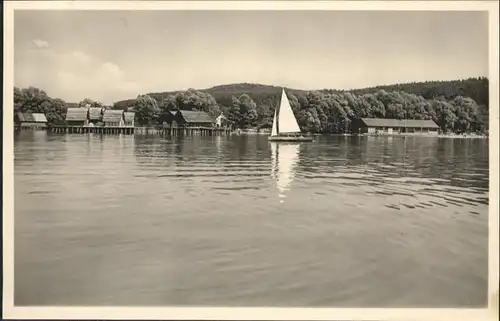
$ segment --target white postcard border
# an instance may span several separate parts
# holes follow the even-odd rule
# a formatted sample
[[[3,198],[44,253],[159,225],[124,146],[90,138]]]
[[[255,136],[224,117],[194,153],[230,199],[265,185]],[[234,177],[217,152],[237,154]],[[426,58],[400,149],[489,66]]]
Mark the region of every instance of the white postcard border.
[[[8,319],[126,319],[233,320],[337,320],[345,319],[356,320],[494,320],[498,319],[498,229],[499,189],[498,184],[499,146],[499,98],[498,94],[499,82],[499,15],[498,1],[183,1],[4,1],[4,88],[3,157],[3,318]],[[13,303],[14,280],[13,157],[13,125],[12,121],[13,81],[13,66],[14,10],[21,9],[46,10],[188,10],[395,10],[420,10],[488,11],[490,48],[489,66],[490,106],[490,136],[489,244],[489,309],[375,309],[353,308],[346,309],[328,308],[245,308],[201,307],[16,307]]]

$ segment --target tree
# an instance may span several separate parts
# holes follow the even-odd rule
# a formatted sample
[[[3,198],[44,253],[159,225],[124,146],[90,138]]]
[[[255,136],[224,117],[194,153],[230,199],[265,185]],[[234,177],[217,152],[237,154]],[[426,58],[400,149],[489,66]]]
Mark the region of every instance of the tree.
[[[14,105],[13,103],[14,108],[14,112],[18,112],[22,110],[23,101],[23,94],[22,90],[17,87],[14,87]]]
[[[242,117],[240,122],[241,128],[246,128],[251,127],[256,125],[257,117],[258,116],[257,112],[257,108],[256,104],[248,94],[244,94],[239,97],[239,101],[240,105],[239,107],[241,116]]]
[[[431,101],[432,108],[435,112],[435,115],[433,119],[440,128],[445,132],[447,132],[454,129],[454,125],[457,118],[455,114],[455,107],[443,99],[436,99]]]
[[[256,122],[259,127],[263,128],[267,128],[272,126],[272,122],[274,115],[274,111],[276,107],[276,102],[272,99],[267,99],[267,100],[257,105],[256,109],[257,113],[257,118]]]
[[[67,112],[67,109],[66,102],[61,99],[57,98],[53,99],[51,99],[50,105],[48,109],[46,109],[45,114],[48,122],[54,124],[63,123],[65,119],[65,116]]]
[[[467,97],[458,96],[453,99],[451,103],[455,106],[455,112],[457,119],[455,123],[454,129],[458,132],[469,132],[470,130],[474,131],[478,130],[479,126],[480,119],[479,108],[475,101]]]
[[[237,98],[233,96],[232,99],[232,103],[228,111],[227,118],[232,121],[240,128],[248,128],[256,125],[258,120],[257,105],[248,94],[243,94]]]
[[[101,102],[93,100],[89,98],[86,98],[84,99],[78,103],[78,107],[103,107],[103,105]]]
[[[233,96],[232,99],[232,103],[228,110],[228,113],[227,118],[231,121],[235,123],[238,127],[241,127],[241,124],[240,124],[242,117],[240,110],[240,103],[239,99]]]
[[[179,109],[175,95],[168,95],[159,105],[159,118],[160,122],[164,122],[167,118],[169,113],[172,111],[180,110]]]
[[[17,104],[19,107],[20,111],[24,112],[43,113],[45,108],[46,108],[47,104],[50,104],[50,97],[42,90],[38,88],[32,87],[27,87],[29,88],[22,89],[20,93],[15,94],[18,96],[13,99],[18,99]]]
[[[65,119],[66,109],[67,111],[66,104],[62,99],[49,97],[44,91],[38,88],[32,87],[21,89],[14,87],[14,111],[21,112],[41,113],[45,114],[48,122],[52,124],[61,122]]]
[[[134,109],[136,114],[136,118],[138,123],[144,125],[151,125],[159,122],[160,109],[157,103],[154,99],[147,95],[139,95],[136,99],[134,106]]]

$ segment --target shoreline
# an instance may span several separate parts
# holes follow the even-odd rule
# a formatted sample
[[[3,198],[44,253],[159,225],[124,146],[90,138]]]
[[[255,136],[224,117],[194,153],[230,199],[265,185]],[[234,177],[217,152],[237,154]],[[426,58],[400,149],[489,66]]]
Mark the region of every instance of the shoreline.
[[[346,133],[303,133],[309,136],[319,137],[324,136],[333,136],[356,137],[418,137],[437,138],[460,139],[489,139],[489,135],[467,134],[466,135],[460,134],[439,134],[435,135],[423,134],[380,134],[376,135],[370,134]],[[232,131],[226,134],[228,136],[234,136],[232,135],[240,136],[244,135],[249,136],[255,136],[270,135],[270,131],[242,130],[240,132]],[[133,127],[133,131],[132,135],[150,134],[162,132],[163,128],[137,126],[139,127]],[[21,128],[17,126],[13,126],[15,131],[43,131],[50,132],[51,127],[65,127],[67,126],[56,126]],[[68,128],[88,129],[92,127],[71,126],[66,127]],[[109,128],[111,129],[127,129],[126,127],[120,128]],[[93,127],[94,132],[99,127]],[[199,128],[193,127],[192,130],[195,130]],[[69,134],[78,132],[70,132],[66,132]],[[101,133],[105,135],[109,133]],[[106,127],[102,127],[103,130]],[[219,128],[213,128],[216,130]]]

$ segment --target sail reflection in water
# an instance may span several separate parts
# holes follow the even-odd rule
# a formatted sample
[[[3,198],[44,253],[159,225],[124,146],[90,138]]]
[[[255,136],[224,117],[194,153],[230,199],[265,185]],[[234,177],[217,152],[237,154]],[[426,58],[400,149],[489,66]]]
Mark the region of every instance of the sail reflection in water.
[[[280,143],[270,142],[271,148],[272,170],[272,174],[276,182],[276,187],[279,193],[280,202],[283,203],[286,196],[285,194],[290,188],[290,186],[294,178],[295,168],[299,159],[299,150],[300,144],[296,143]]]

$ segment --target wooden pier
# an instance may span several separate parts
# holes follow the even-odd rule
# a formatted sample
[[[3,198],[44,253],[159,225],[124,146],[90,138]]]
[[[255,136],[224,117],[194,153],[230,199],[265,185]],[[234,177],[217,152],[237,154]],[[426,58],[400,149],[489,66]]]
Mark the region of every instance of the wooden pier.
[[[231,128],[211,127],[166,127],[161,129],[160,130],[162,135],[175,136],[198,136],[196,135],[205,136],[216,136],[231,135]]]
[[[120,134],[129,135],[134,134],[135,127],[96,127],[74,126],[51,126],[47,127],[47,132],[57,133],[80,134],[90,133],[103,134]]]
[[[97,127],[71,126],[49,126],[46,131],[53,133],[83,134],[88,133],[116,135],[131,135],[135,134],[139,135],[184,136],[217,136],[230,135],[232,130],[228,128],[208,127],[167,127],[163,128],[159,127]]]
[[[26,130],[36,131],[45,130],[46,128],[46,126],[44,125],[40,126],[26,125],[20,124],[22,125],[15,125],[14,128],[15,131]]]

